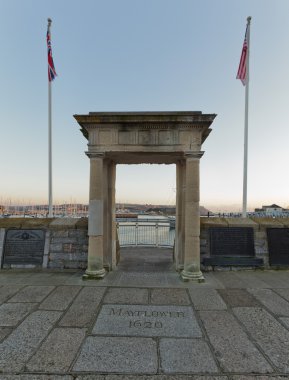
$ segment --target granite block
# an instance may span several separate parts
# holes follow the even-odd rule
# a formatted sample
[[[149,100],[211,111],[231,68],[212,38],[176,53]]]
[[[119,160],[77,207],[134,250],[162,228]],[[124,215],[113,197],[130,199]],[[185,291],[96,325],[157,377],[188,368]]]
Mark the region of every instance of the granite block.
[[[50,334],[35,354],[26,365],[27,371],[36,372],[58,372],[60,373],[67,372],[78,351],[81,344],[85,337],[86,329],[70,328],[55,328]]]
[[[18,291],[24,286],[22,285],[5,285],[0,288],[0,304],[6,301],[14,295]]]
[[[188,305],[190,304],[190,300],[187,293],[185,289],[153,289],[151,292],[151,304],[166,305]]]
[[[80,353],[80,354],[73,367],[73,371],[90,372],[105,372],[109,373],[113,372],[122,373],[156,373],[158,368],[157,349],[157,344],[152,338],[139,338],[107,337],[88,337],[85,341]]]
[[[52,310],[65,310],[70,304],[81,288],[80,286],[59,286],[40,304],[39,309]]]
[[[194,289],[189,289],[189,293],[192,300],[193,305],[196,310],[223,310],[227,308],[226,304],[215,289],[205,288],[192,288]]]
[[[219,289],[218,291],[225,302],[228,306],[233,307],[251,307],[260,306],[260,304],[253,295],[248,292],[244,289]]]
[[[15,326],[31,312],[38,305],[35,303],[5,303],[0,306],[0,326],[3,327],[10,327]]]
[[[133,336],[156,337],[160,336],[167,337],[201,337],[202,333],[198,324],[192,308],[188,306],[165,306],[121,305],[103,305],[91,334],[102,335]]]
[[[211,373],[218,372],[218,368],[214,360],[207,343],[198,339],[160,339],[160,348],[161,368],[164,373]]]
[[[11,298],[10,298],[9,302],[41,302],[54,288],[54,286],[42,286],[38,285],[36,286],[28,286],[22,289],[15,295]]]
[[[60,326],[68,326],[85,327],[89,326],[92,321],[96,316],[98,307],[106,288],[84,287],[80,292],[71,305],[59,323]]]
[[[274,314],[278,315],[279,316],[289,316],[289,302],[285,300],[277,294],[270,289],[248,289],[248,291],[252,294],[266,307]]]
[[[0,371],[7,372],[13,372],[20,371],[31,356],[52,328],[55,323],[59,318],[61,314],[60,312],[52,311],[35,311],[24,320],[5,340],[0,346]]]
[[[134,288],[109,288],[104,298],[104,303],[121,304],[147,304],[148,302],[148,290],[146,289]]]
[[[244,325],[253,338],[258,344],[269,359],[278,369],[280,371],[287,373],[289,372],[289,331],[284,327],[264,309],[260,308],[235,308],[234,312],[237,317]]]
[[[265,373],[272,372],[272,368],[250,340],[237,321],[228,311],[201,311],[200,316],[208,335],[210,341],[214,349],[216,357],[222,369],[227,372],[256,373]]]

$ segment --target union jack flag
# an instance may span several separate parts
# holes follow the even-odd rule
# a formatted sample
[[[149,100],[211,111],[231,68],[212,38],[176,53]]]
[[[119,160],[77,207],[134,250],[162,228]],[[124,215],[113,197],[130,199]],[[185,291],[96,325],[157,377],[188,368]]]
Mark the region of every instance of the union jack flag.
[[[248,44],[248,29],[249,25],[247,23],[247,26],[244,41],[241,56],[238,70],[236,79],[240,79],[244,86],[246,85],[247,77],[247,64]]]
[[[55,69],[52,55],[52,51],[50,33],[49,29],[48,27],[47,34],[47,40],[48,58],[48,76],[49,82],[53,81],[57,75]]]

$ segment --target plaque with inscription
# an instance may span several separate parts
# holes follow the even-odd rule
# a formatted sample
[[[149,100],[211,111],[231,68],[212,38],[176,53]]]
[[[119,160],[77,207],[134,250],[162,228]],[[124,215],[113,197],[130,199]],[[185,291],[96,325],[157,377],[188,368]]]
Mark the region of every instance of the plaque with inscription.
[[[8,266],[12,264],[17,265],[22,265],[29,264],[41,266],[43,259],[45,238],[45,234],[43,230],[23,229],[12,229],[7,231],[4,246],[4,250],[3,267]]]
[[[282,265],[289,266],[289,228],[268,228],[267,231],[268,242],[269,254],[269,261],[270,265]]]
[[[93,334],[104,335],[110,334],[119,336],[123,336],[166,337],[201,337],[202,333],[198,324],[192,308],[189,306],[179,306],[125,305],[104,305],[99,314],[92,332]]]
[[[253,256],[255,255],[254,248],[254,233],[253,228],[249,227],[211,227],[210,230],[210,254],[213,256]]]

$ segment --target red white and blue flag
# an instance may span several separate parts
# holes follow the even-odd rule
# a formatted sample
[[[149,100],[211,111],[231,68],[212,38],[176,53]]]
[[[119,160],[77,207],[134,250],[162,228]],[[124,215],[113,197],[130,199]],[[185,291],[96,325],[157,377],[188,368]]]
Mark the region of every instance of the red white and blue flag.
[[[56,73],[53,60],[52,53],[51,41],[49,28],[48,27],[47,34],[47,40],[48,58],[48,76],[49,82],[53,81],[55,78],[57,74]]]
[[[247,66],[248,46],[248,31],[249,25],[247,25],[244,42],[243,45],[240,61],[236,79],[240,79],[244,86],[246,85],[247,77]]]

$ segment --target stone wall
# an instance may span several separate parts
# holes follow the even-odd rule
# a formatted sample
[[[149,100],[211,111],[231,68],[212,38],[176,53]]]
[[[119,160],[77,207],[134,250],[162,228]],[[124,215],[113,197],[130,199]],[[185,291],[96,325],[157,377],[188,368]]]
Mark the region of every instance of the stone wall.
[[[88,242],[87,229],[88,225],[87,218],[49,218],[45,219],[15,218],[0,219],[0,268],[3,258],[5,239],[5,234],[8,229],[43,229],[45,232],[45,244],[44,251],[43,268],[64,269],[85,269],[87,265],[87,260]],[[239,218],[201,218],[201,233],[200,237],[201,253],[201,259],[210,256],[210,246],[209,231],[210,227],[252,227],[254,231],[255,256],[264,260],[264,267],[269,269],[269,257],[266,228],[289,228],[289,219],[256,218],[249,218],[245,219]]]

